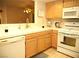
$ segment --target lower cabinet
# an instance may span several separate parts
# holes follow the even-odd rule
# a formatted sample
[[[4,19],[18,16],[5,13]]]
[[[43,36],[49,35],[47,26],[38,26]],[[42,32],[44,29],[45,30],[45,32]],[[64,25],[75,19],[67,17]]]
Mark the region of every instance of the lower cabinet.
[[[49,31],[43,31],[45,32],[35,33],[28,35],[26,35],[26,49],[25,47],[26,53],[26,57],[30,57],[36,54],[41,52],[46,49],[52,46],[52,41],[50,40],[52,40],[51,36],[51,32]]]
[[[38,47],[37,47],[38,49],[38,53],[44,50],[45,50],[45,39],[43,37],[39,37],[38,40]]]
[[[37,52],[37,39],[28,39],[30,40],[26,40],[26,57],[30,57],[36,54]]]
[[[52,46],[52,42],[50,34],[49,35],[45,35],[38,38],[38,52],[40,52]]]
[[[57,41],[58,31],[57,30],[53,30],[52,37],[52,47],[57,48]]]
[[[52,46],[52,41],[50,37],[49,37],[45,39],[45,47],[46,49]]]

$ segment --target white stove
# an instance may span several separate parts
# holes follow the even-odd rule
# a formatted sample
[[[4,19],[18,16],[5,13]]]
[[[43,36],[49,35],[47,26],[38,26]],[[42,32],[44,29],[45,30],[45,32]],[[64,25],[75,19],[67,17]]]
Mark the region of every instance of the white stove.
[[[61,52],[70,56],[75,57],[79,57],[79,22],[67,22],[65,23],[63,28],[59,30],[58,37],[57,51]]]
[[[79,35],[79,30],[67,29],[68,28],[63,28],[58,31],[62,33],[72,34]]]

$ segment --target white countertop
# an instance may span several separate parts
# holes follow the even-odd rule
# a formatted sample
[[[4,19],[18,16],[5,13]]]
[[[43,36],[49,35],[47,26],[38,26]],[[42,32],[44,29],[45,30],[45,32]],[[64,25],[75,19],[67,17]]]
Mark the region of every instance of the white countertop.
[[[0,35],[0,39],[4,39],[17,36],[26,35],[32,33],[39,32],[47,30],[54,30],[52,29],[57,30],[59,29],[53,28],[28,28],[26,29],[20,29],[12,31],[6,32],[8,33],[2,32]]]

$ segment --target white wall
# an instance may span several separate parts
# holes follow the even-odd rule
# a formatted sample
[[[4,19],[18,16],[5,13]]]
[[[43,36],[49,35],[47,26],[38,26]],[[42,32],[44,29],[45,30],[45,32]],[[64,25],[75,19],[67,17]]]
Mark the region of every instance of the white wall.
[[[45,2],[43,1],[39,1],[39,0],[35,2],[35,24],[39,26],[46,26],[46,22],[45,15]],[[37,16],[40,14],[44,15],[40,17],[41,16]],[[40,13],[38,12],[41,11]]]

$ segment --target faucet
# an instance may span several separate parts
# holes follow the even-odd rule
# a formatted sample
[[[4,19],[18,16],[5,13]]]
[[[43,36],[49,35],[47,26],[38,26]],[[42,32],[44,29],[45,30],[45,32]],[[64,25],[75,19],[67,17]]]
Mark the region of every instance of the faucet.
[[[29,19],[27,17],[26,22],[26,28],[30,27],[29,26]]]
[[[26,22],[26,28],[30,27],[29,26],[28,22],[27,24]]]
[[[21,27],[19,23],[18,29],[21,29]]]

